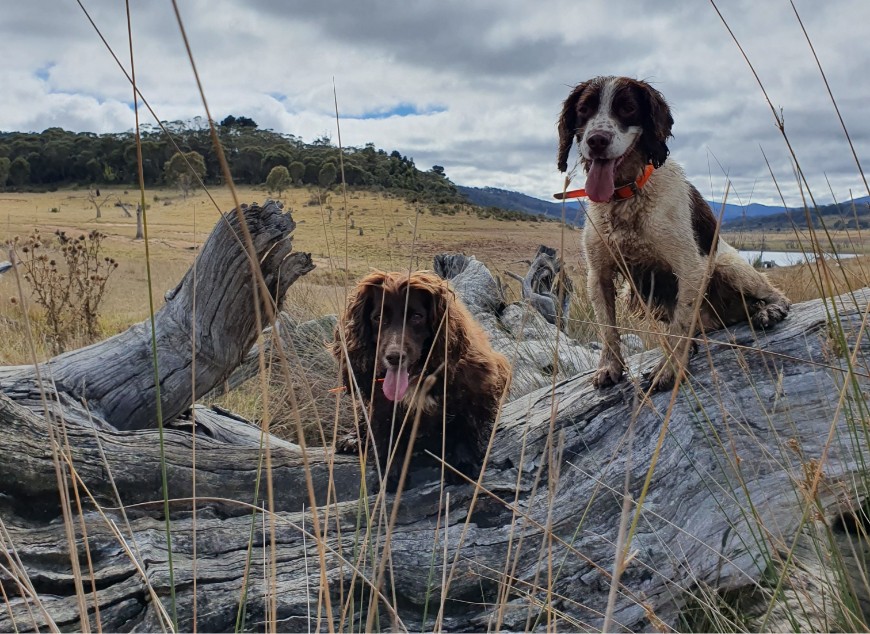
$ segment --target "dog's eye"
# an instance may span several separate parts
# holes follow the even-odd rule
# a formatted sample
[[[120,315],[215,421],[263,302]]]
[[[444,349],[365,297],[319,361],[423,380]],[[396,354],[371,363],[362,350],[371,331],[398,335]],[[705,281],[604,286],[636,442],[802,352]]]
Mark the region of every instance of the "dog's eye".
[[[371,321],[376,324],[380,322],[381,320],[381,315],[378,313],[372,314]]]
[[[617,107],[618,113],[623,116],[631,116],[636,112],[637,108],[635,104],[628,102],[624,102]]]
[[[425,321],[425,316],[421,313],[415,312],[410,315],[410,323],[414,325],[422,325]]]
[[[583,118],[587,118],[591,113],[591,109],[588,104],[584,104],[579,105],[577,109],[577,113],[579,117]]]

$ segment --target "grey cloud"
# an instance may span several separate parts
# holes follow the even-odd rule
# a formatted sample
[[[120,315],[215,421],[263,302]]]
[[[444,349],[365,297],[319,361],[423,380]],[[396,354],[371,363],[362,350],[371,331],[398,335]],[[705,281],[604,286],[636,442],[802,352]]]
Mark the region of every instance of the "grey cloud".
[[[333,130],[332,77],[337,83],[341,111],[355,116],[404,103],[446,109],[440,116],[344,121],[341,131],[350,144],[373,143],[414,157],[421,168],[438,163],[460,184],[507,186],[547,199],[562,183],[554,164],[557,119],[562,101],[576,83],[598,74],[625,74],[649,80],[669,99],[676,121],[671,155],[709,190],[709,162],[715,184],[724,180],[713,153],[743,196],[755,187],[755,199],[773,202],[777,196],[758,147],[763,146],[779,178],[790,179],[790,161],[766,103],[744,60],[709,4],[552,0],[494,0],[422,2],[311,0],[299,1],[185,0],[180,6],[214,115],[243,112],[268,127],[309,139]],[[42,129],[51,125],[100,131],[131,128],[130,89],[75,3],[33,0],[7,5],[0,27],[0,52],[6,64],[0,70],[0,129]],[[776,108],[784,109],[788,134],[814,187],[823,187],[826,172],[836,187],[848,189],[861,183],[808,47],[788,4],[722,0],[720,7],[753,61]],[[847,0],[796,0],[862,159],[870,149],[870,123],[864,115],[870,94],[864,63],[870,53],[863,25],[870,22],[870,5]],[[188,118],[204,114],[169,3],[133,3],[134,38],[139,84],[162,119]],[[86,5],[126,65],[126,21],[123,6],[109,0],[92,0]],[[34,74],[48,63],[55,63],[44,82]],[[269,95],[287,95],[280,103]]]

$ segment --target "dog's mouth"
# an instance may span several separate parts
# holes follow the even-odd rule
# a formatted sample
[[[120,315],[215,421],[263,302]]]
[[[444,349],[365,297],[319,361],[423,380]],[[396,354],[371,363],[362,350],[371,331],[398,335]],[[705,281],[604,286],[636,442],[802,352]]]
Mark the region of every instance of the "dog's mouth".
[[[626,155],[624,153],[621,157],[614,159],[595,158],[589,161],[585,189],[588,196],[593,202],[608,202],[612,197],[615,190],[615,174],[616,170],[622,162]]]
[[[408,389],[410,382],[410,377],[408,369],[403,363],[397,366],[388,366],[386,372],[382,385],[382,389],[385,397],[391,401],[399,401],[403,399]]]

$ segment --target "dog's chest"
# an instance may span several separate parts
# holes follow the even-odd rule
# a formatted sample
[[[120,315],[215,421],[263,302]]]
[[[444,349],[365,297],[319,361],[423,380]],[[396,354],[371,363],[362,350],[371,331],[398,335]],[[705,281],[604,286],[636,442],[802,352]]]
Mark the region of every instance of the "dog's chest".
[[[632,200],[614,205],[608,204],[594,205],[589,214],[595,228],[590,227],[597,237],[605,242],[613,253],[620,253],[628,261],[643,261],[653,256],[654,250],[652,238],[649,234],[646,215],[641,207]]]

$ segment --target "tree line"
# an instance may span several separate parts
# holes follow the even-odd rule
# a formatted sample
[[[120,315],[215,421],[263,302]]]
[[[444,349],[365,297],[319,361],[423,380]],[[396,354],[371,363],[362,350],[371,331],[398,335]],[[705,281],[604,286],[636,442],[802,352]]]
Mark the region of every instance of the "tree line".
[[[0,132],[0,187],[21,190],[39,190],[74,184],[89,186],[118,184],[133,185],[138,183],[137,151],[134,131],[100,134],[68,131],[54,126],[41,132]],[[325,135],[307,144],[294,135],[262,129],[249,117],[230,115],[219,123],[218,132],[235,183],[255,185],[265,183],[275,167],[286,168],[290,181],[281,185],[313,185],[328,186],[340,178],[339,151]],[[207,184],[222,184],[222,173],[206,120],[198,117],[190,121],[163,122],[163,127],[147,124],[141,126],[142,168],[146,186],[177,185],[183,189],[195,186],[199,177]],[[362,147],[344,148],[343,165],[345,182],[352,186],[389,189],[411,194],[431,203],[461,203],[465,202],[440,165],[425,171],[417,169],[413,159],[394,151],[389,153],[369,143]]]

